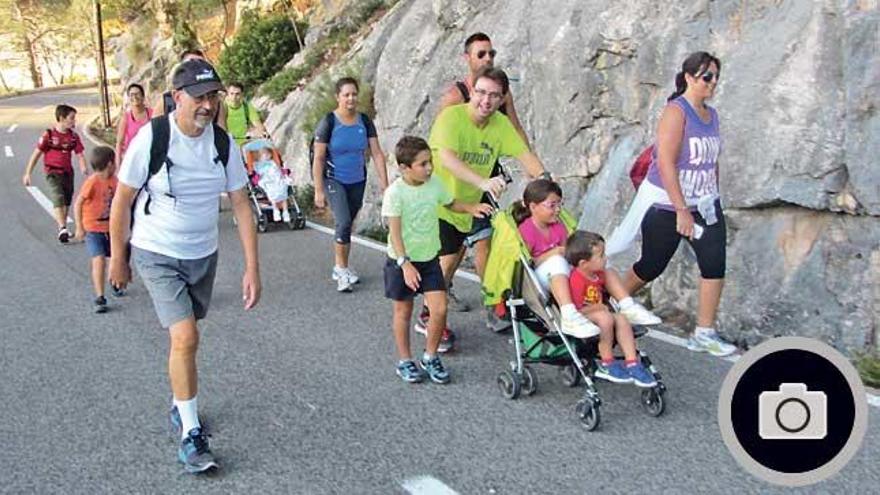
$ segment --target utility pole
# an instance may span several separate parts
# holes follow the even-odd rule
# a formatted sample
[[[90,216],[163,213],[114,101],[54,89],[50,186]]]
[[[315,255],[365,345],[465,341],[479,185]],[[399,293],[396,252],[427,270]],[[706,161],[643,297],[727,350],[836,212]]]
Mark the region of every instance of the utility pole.
[[[110,105],[104,53],[103,32],[100,0],[95,0],[95,12],[97,28],[97,45],[98,65],[99,87],[101,102],[101,106],[103,122],[105,128],[109,128],[111,124],[110,113]]]

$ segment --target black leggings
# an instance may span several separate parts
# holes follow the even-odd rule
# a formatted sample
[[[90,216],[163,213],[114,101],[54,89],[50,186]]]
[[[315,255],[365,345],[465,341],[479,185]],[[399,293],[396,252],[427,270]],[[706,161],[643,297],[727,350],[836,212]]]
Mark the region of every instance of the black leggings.
[[[642,244],[641,257],[633,266],[634,273],[642,280],[648,282],[655,279],[664,271],[675,252],[682,237],[676,230],[676,212],[651,207],[641,222]],[[695,253],[702,278],[707,279],[723,279],[726,271],[726,223],[720,204],[717,200],[715,205],[718,222],[708,227],[699,212],[692,212],[696,224],[702,226],[704,231],[700,239],[686,239]]]

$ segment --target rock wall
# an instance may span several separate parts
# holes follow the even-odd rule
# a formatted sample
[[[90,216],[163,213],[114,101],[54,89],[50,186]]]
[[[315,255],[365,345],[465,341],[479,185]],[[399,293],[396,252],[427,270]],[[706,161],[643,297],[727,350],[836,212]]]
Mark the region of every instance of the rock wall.
[[[341,62],[363,64],[362,77],[374,86],[380,141],[387,152],[403,134],[428,135],[442,88],[465,71],[459,56],[465,36],[476,31],[488,32],[500,54],[495,62],[515,79],[512,88],[521,118],[538,155],[563,184],[568,207],[579,211],[581,226],[608,235],[625,212],[633,193],[626,173],[636,154],[651,141],[655,124],[682,60],[692,51],[708,50],[722,59],[722,77],[714,102],[723,122],[722,191],[729,222],[728,275],[720,313],[720,328],[725,335],[749,344],[772,335],[798,334],[820,337],[845,350],[877,344],[880,266],[880,114],[880,11],[875,0],[801,1],[638,1],[401,0]],[[682,248],[665,274],[650,287],[650,298],[661,313],[669,317],[695,312],[697,270],[690,248]],[[268,123],[301,180],[307,175],[306,150],[298,119],[312,103],[309,85],[290,94],[285,102],[273,109]],[[378,220],[374,187],[363,222]],[[634,250],[615,262],[623,268],[638,254]]]

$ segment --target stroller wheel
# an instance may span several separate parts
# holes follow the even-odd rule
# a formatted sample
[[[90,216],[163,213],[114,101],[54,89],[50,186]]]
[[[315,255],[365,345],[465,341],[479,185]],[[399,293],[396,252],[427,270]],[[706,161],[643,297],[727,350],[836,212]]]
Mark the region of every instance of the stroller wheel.
[[[590,399],[581,399],[576,405],[576,412],[582,424],[587,431],[594,431],[598,426],[600,422],[600,417],[599,406]]]
[[[498,375],[497,381],[503,397],[507,399],[513,400],[519,397],[521,390],[521,385],[519,375],[509,370],[506,370]]]
[[[655,418],[659,416],[665,411],[665,402],[662,395],[656,388],[644,389],[641,393],[641,402],[647,413]]]
[[[528,366],[523,366],[522,375],[522,391],[526,396],[530,396],[534,394],[537,390],[538,385],[538,381],[536,373]]]
[[[581,380],[581,376],[575,364],[568,364],[559,368],[559,375],[561,380],[564,385],[571,388],[575,387],[579,384]]]
[[[297,230],[305,229],[306,223],[305,217],[300,214],[295,218],[293,222],[294,226],[293,228]]]

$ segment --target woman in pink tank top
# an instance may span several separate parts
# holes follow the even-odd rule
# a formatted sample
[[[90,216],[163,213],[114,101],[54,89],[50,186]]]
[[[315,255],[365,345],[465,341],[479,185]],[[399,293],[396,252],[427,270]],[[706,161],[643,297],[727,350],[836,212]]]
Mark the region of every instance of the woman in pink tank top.
[[[146,106],[145,92],[142,86],[136,83],[132,83],[127,88],[126,93],[129,103],[129,109],[125,110],[120,118],[117,131],[116,148],[116,154],[117,166],[122,162],[122,158],[130,143],[136,135],[140,128],[149,123],[152,116],[152,109]]]

